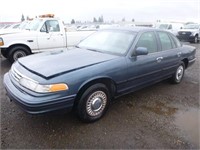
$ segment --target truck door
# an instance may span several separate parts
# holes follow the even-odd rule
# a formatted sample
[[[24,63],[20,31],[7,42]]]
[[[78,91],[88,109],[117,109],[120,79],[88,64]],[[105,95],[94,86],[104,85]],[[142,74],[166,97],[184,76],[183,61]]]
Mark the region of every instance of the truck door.
[[[50,49],[57,48],[61,48],[65,47],[65,37],[63,31],[64,30],[61,30],[59,23],[57,20],[47,20],[44,24],[40,30],[39,34],[38,32],[38,38],[37,36],[38,42],[38,46],[40,50]]]

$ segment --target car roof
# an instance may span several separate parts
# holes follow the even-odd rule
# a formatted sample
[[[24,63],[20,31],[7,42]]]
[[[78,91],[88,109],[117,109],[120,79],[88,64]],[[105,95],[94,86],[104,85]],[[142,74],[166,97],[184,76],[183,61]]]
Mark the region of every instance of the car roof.
[[[158,29],[147,27],[111,27],[113,28],[100,29],[100,31],[103,30],[109,30],[120,31],[124,31],[137,32],[152,31],[162,31],[167,32],[164,30]]]

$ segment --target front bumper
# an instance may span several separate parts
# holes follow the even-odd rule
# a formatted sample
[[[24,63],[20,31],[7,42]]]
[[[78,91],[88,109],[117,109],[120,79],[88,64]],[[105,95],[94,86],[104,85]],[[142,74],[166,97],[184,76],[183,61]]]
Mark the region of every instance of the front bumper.
[[[42,96],[32,95],[24,91],[19,90],[12,82],[10,78],[8,73],[7,72],[4,76],[3,82],[9,98],[17,104],[25,111],[28,113],[33,114],[39,114],[56,111],[61,110],[70,111],[73,107],[74,102],[75,98],[76,95],[67,96],[58,98],[56,98],[52,95],[46,96]]]
[[[197,58],[193,58],[193,59],[188,61],[188,67],[189,67],[193,64],[195,63],[196,59]]]

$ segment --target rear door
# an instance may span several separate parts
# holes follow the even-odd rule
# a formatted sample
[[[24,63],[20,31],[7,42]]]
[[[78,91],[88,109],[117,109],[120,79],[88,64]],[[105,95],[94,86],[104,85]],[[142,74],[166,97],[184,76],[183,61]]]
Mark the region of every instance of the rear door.
[[[167,32],[160,31],[156,31],[157,35],[160,44],[161,50],[162,64],[162,76],[165,77],[166,77],[174,73],[180,61],[180,60],[182,53],[180,49],[179,50],[180,44],[180,43],[175,42],[176,38],[171,34]]]

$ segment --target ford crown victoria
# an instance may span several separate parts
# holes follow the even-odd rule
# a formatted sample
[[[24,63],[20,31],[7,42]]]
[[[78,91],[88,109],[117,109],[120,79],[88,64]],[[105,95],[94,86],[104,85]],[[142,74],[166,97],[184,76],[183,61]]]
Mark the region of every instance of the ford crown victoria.
[[[183,78],[185,69],[195,62],[195,57],[196,49],[191,46],[182,45],[176,37],[169,32],[156,29],[142,28],[118,28],[114,29],[109,29],[99,30],[78,44],[75,49],[48,52],[37,54],[18,59],[12,66],[9,72],[4,75],[4,83],[8,96],[24,110],[29,113],[34,114],[38,114],[60,110],[70,110],[74,107],[79,117],[84,121],[89,122],[95,121],[101,118],[107,110],[112,99],[117,97],[153,84],[165,79],[170,78],[172,82],[178,84]]]

